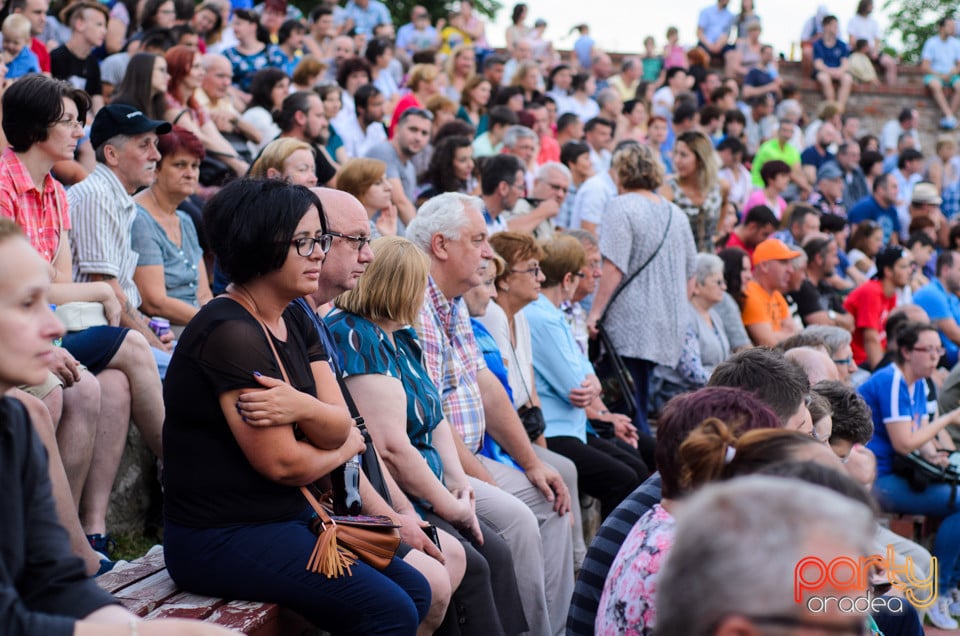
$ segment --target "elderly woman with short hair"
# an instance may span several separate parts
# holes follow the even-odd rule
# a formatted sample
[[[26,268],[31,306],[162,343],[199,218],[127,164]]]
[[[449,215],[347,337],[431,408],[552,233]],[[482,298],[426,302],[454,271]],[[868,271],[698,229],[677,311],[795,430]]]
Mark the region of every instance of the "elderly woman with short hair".
[[[851,375],[858,369],[853,360],[852,345],[852,334],[844,328],[831,325],[812,325],[805,328],[801,335],[815,339],[825,347],[837,369],[840,381],[847,385],[851,383]]]
[[[657,412],[673,396],[705,386],[715,366],[730,356],[731,350],[721,318],[713,308],[723,300],[726,287],[724,276],[724,262],[717,254],[699,253],[696,258],[696,270],[691,282],[686,326],[679,363],[674,367],[659,365],[654,369],[651,389]]]

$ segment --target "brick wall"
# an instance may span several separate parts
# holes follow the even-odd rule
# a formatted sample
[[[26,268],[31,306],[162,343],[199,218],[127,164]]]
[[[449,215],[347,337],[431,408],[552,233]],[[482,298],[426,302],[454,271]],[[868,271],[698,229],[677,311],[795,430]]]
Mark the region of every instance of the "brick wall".
[[[922,76],[917,68],[900,68],[897,84],[891,87],[885,85],[875,88],[864,85],[855,85],[846,111],[861,118],[861,133],[871,132],[878,135],[885,122],[896,118],[902,108],[911,107],[919,111],[921,144],[925,155],[933,152],[937,136],[943,132],[938,129],[941,112],[922,84]],[[823,98],[816,83],[801,71],[801,63],[781,63],[781,72],[785,80],[800,87],[802,104],[809,118],[813,118]]]

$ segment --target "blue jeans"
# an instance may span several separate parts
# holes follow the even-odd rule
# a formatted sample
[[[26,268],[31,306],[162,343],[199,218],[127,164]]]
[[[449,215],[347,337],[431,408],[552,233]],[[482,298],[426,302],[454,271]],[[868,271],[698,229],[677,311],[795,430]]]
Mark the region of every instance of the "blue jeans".
[[[960,508],[956,502],[950,507],[951,486],[944,483],[930,484],[921,492],[913,491],[906,480],[898,475],[889,474],[878,477],[875,485],[874,492],[882,508],[887,511],[910,514],[919,514],[944,517],[937,532],[932,553],[937,560],[940,593],[945,593],[960,584]]]
[[[428,610],[431,600],[430,588],[425,578],[413,568],[397,558],[382,572],[362,562],[352,565],[352,575],[332,579],[306,570],[306,564],[317,540],[307,524],[311,515],[306,512],[300,518],[292,521],[219,528],[189,528],[166,521],[164,534],[165,558],[169,573],[178,586],[195,593],[228,598],[276,603],[295,611],[319,627],[336,634],[367,634],[412,635]]]

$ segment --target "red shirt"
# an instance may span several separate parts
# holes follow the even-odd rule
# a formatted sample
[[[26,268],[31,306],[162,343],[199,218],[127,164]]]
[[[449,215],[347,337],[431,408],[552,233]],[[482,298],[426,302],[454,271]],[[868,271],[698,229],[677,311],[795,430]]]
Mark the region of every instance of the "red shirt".
[[[727,248],[731,248],[735,247],[744,250],[752,260],[752,257],[754,249],[746,246],[746,245],[735,232],[731,232],[727,240],[725,247]]]
[[[560,162],[560,146],[556,140],[548,136],[544,136],[540,138],[540,150],[536,160],[537,165],[542,165],[549,162]]]
[[[0,157],[0,215],[12,219],[23,230],[33,247],[49,262],[53,261],[59,249],[69,249],[69,245],[60,245],[61,234],[71,228],[65,191],[62,185],[48,173],[39,189],[35,184],[23,164],[11,149],[7,148]]]
[[[844,307],[853,317],[855,321],[855,329],[852,340],[852,348],[854,361],[859,365],[866,361],[867,355],[863,345],[863,337],[864,329],[873,329],[877,331],[880,337],[881,350],[886,351],[886,338],[885,325],[890,312],[895,308],[897,299],[895,294],[889,297],[885,296],[882,283],[876,280],[871,280],[850,292],[844,303]]]
[[[49,52],[44,44],[37,38],[32,38],[30,46],[30,50],[37,56],[40,68],[43,73],[51,73],[51,64]]]

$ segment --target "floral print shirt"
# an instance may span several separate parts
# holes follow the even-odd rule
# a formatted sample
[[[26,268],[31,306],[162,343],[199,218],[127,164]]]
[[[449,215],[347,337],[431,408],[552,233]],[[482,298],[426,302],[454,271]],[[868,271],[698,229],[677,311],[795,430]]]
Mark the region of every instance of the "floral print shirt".
[[[617,636],[652,635],[655,625],[655,597],[658,576],[665,558],[672,546],[675,533],[675,519],[659,503],[638,519],[625,540],[613,563],[606,580],[596,616],[595,631],[596,636]]]

